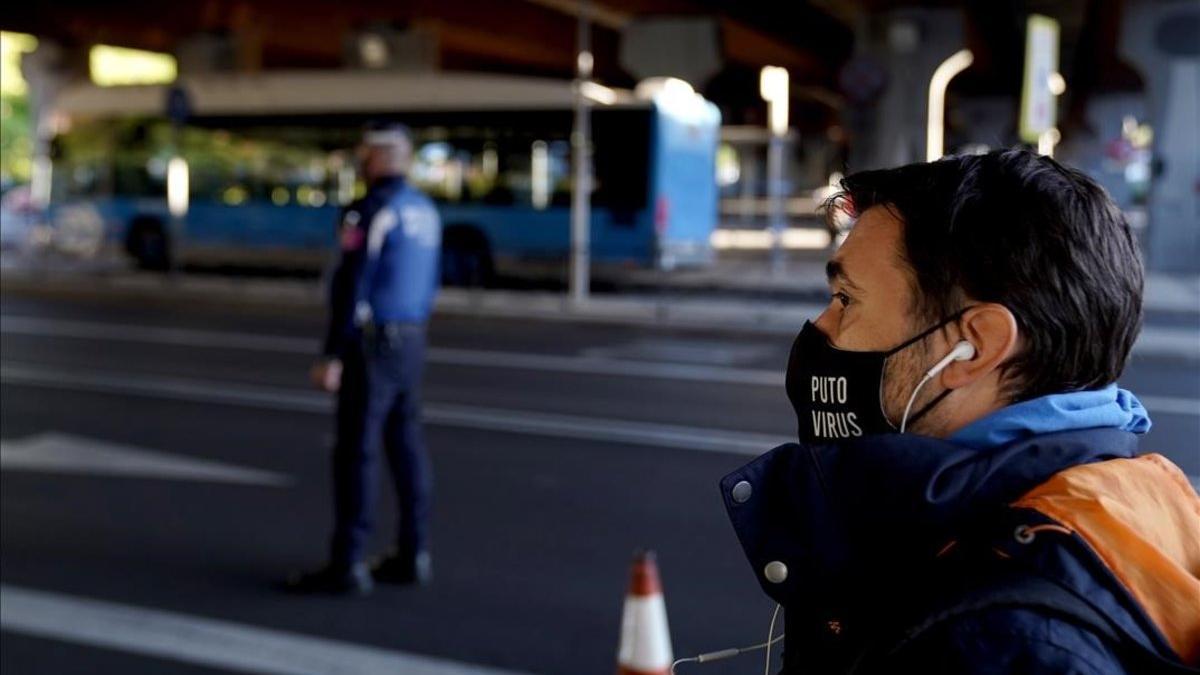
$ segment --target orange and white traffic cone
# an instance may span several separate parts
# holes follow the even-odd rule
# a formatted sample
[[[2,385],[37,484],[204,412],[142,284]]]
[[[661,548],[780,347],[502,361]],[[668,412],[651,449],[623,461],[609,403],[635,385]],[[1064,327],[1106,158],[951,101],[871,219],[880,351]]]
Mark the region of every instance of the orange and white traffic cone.
[[[668,675],[673,657],[663,593],[654,552],[635,552],[632,568],[630,587],[624,603],[618,661],[617,675]]]

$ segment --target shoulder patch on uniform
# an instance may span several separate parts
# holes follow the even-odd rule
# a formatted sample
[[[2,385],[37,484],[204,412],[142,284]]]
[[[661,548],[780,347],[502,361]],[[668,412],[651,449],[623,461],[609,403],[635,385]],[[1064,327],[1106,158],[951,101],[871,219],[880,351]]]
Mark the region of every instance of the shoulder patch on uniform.
[[[364,230],[359,225],[361,218],[361,214],[355,210],[349,210],[344,214],[338,233],[340,246],[343,251],[354,251],[360,249],[364,244],[366,237]]]
[[[403,207],[401,213],[405,237],[416,240],[420,246],[430,248],[436,247],[440,243],[441,235],[440,221],[436,210],[424,204],[416,204]]]

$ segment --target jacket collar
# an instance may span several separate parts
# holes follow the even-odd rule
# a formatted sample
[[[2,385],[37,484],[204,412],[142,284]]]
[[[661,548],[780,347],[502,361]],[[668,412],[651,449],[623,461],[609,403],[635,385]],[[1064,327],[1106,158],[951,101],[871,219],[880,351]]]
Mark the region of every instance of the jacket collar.
[[[902,583],[948,539],[989,512],[1004,507],[1063,469],[1102,460],[1133,457],[1138,439],[1131,433],[1110,427],[1043,435],[987,450],[976,450],[942,440],[912,435],[879,435],[831,445],[782,445],[721,479],[721,488],[734,528],[765,592],[780,603],[843,604],[845,598]]]

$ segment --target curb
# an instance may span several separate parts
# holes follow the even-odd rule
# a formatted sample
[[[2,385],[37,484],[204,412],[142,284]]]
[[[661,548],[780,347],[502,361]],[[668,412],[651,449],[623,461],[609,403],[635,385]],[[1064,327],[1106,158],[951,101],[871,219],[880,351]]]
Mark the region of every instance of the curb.
[[[579,306],[570,302],[567,296],[558,293],[493,290],[442,289],[436,305],[437,315],[640,326],[698,331],[794,335],[807,320],[820,314],[823,305],[778,301],[640,296],[594,297]],[[263,311],[324,311],[324,293],[319,283],[306,281],[215,277],[131,275],[66,276],[5,270],[0,277],[0,291],[21,295],[94,300],[108,298],[139,299],[157,304],[186,302]],[[1134,347],[1135,355],[1200,361],[1200,332],[1189,328],[1145,326]]]
[[[629,290],[645,289],[679,293],[708,294],[722,298],[754,301],[766,298],[776,301],[799,302],[815,302],[828,297],[823,258],[819,263],[811,261],[793,262],[784,277],[776,278],[762,272],[759,267],[743,270],[728,270],[718,273],[684,272],[669,276],[647,274],[633,277],[637,282]],[[1200,317],[1200,276],[1194,275],[1179,276],[1148,271],[1145,276],[1144,311]]]

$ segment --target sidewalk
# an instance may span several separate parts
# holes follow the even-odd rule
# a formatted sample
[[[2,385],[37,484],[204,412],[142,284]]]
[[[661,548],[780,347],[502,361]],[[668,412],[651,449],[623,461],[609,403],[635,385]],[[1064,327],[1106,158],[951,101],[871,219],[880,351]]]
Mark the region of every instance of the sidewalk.
[[[708,268],[676,271],[669,273],[635,272],[630,275],[631,283],[644,288],[657,288],[674,292],[696,293],[824,303],[828,294],[824,267],[827,254],[821,250],[794,256],[788,261],[784,273],[777,277],[771,274],[768,264],[762,260],[723,260]],[[1200,275],[1180,276],[1149,272],[1146,277],[1144,307],[1147,312],[1163,312],[1200,314]]]

